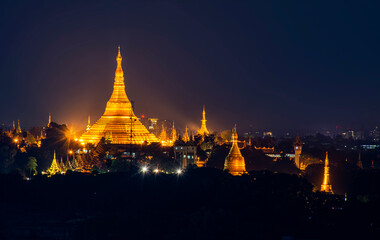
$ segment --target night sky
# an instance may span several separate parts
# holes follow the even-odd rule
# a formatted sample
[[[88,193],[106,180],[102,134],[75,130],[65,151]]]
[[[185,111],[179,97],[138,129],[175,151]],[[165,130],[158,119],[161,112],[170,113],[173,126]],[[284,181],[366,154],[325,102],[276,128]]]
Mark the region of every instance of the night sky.
[[[209,130],[222,130],[231,128],[236,122],[239,130],[258,129],[299,131],[316,130],[338,126],[353,128],[372,128],[380,123],[380,30],[380,4],[375,1],[289,1],[257,3],[250,1],[93,1],[84,2],[52,1],[1,1],[0,6],[0,113],[0,123],[11,125],[12,120],[20,119],[23,128],[46,124],[51,111],[54,122],[70,124],[77,129],[83,128],[90,113],[93,122],[103,114],[106,103],[111,95],[116,64],[117,45],[121,46],[126,87],[128,97],[135,102],[135,113],[175,121],[177,126],[181,128],[186,124],[195,129],[200,126],[202,104],[206,105]]]

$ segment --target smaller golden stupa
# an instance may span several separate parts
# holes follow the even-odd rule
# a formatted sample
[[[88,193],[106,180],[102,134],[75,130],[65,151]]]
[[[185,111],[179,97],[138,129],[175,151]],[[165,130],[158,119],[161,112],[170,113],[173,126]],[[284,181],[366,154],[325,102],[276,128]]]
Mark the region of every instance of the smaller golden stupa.
[[[203,106],[202,118],[201,123],[201,127],[198,131],[198,134],[203,135],[208,135],[209,133],[209,132],[206,125],[207,120],[206,119],[205,106]]]
[[[52,175],[56,174],[61,172],[60,167],[58,165],[56,158],[56,153],[54,150],[54,155],[52,163],[48,170],[46,172],[47,174]]]
[[[177,132],[174,125],[174,120],[173,122],[171,134],[170,139],[170,141],[171,144],[172,146],[177,139]]]
[[[185,130],[185,132],[183,136],[182,140],[186,143],[191,140],[190,139],[188,132],[188,128],[186,125]]]
[[[238,136],[236,130],[236,124],[234,128],[232,131],[232,145],[229,153],[225,159],[224,168],[224,170],[228,170],[229,173],[235,176],[240,175],[246,173],[245,162],[245,160],[241,153],[237,143],[238,139]]]
[[[330,182],[329,166],[328,153],[329,152],[326,152],[326,156],[324,170],[324,177],[323,182],[321,186],[321,191],[332,193],[333,193],[332,188],[332,186]]]

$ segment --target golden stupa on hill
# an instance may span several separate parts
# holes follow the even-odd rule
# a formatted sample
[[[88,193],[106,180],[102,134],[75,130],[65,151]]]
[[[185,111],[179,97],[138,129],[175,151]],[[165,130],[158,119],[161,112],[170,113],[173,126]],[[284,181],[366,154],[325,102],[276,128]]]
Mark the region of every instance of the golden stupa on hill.
[[[245,159],[244,158],[241,154],[240,150],[238,146],[238,136],[236,130],[236,126],[235,126],[232,132],[232,145],[230,150],[229,153],[225,159],[224,168],[224,170],[228,170],[230,174],[235,176],[240,175],[246,173],[245,163]]]
[[[151,143],[152,142],[159,142],[155,135],[151,134],[135,115],[132,108],[132,105],[126,94],[124,80],[124,76],[121,64],[122,60],[119,47],[118,49],[117,64],[114,81],[113,92],[110,99],[107,103],[105,111],[102,117],[83,134],[79,140],[83,143],[90,143],[97,144],[102,137],[112,136],[111,143],[124,144],[141,144],[145,142]]]

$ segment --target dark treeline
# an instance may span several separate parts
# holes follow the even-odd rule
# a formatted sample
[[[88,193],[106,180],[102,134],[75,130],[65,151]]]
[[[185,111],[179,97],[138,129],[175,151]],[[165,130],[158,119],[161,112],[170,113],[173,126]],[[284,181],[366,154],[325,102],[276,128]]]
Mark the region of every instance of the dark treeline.
[[[1,175],[1,239],[166,239],[345,239],[374,239],[379,234],[380,206],[379,196],[369,196],[366,189],[353,191],[346,202],[343,196],[327,194],[313,191],[313,186],[304,178],[294,175],[265,171],[251,172],[240,177],[234,177],[217,169],[207,168],[190,169],[181,175],[151,174],[143,174],[136,168],[131,167],[129,171],[125,172],[102,174],[86,174],[69,172],[64,175],[55,175],[49,178],[44,175],[38,175],[30,181],[24,181],[20,176],[13,174]],[[369,176],[361,173],[355,180],[361,186],[375,180],[378,187],[380,173],[374,172]]]

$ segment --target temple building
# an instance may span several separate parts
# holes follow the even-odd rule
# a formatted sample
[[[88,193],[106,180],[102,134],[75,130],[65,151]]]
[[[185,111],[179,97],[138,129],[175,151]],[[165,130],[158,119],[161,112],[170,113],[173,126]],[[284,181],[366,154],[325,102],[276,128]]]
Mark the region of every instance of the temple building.
[[[173,122],[172,129],[170,138],[169,142],[170,140],[170,145],[173,145],[177,139],[177,134],[174,124],[174,120]]]
[[[159,139],[160,137],[161,144],[166,146],[168,143],[168,139],[166,130],[164,122],[162,122],[162,127],[160,135]]]
[[[235,176],[237,175],[241,175],[245,173],[246,173],[245,162],[244,158],[241,154],[240,150],[238,146],[238,136],[236,130],[236,126],[235,126],[232,132],[232,145],[229,153],[225,159],[224,168],[224,170],[226,170],[231,174]]]
[[[141,144],[145,142],[151,143],[152,142],[158,142],[158,139],[151,133],[145,127],[135,115],[133,111],[132,105],[126,94],[124,80],[124,76],[121,64],[122,60],[119,46],[118,51],[118,55],[116,59],[117,63],[117,67],[115,73],[113,91],[110,99],[107,103],[105,111],[102,117],[83,134],[79,140],[83,143],[88,143],[97,144],[101,138],[106,136],[107,132],[111,133],[112,135],[113,142],[119,144]]]
[[[209,133],[209,132],[206,125],[206,121],[207,121],[206,119],[205,106],[203,106],[202,118],[201,123],[201,127],[198,131],[198,134],[203,135],[208,135]]]
[[[49,113],[49,115],[47,127],[49,128],[51,123],[51,113]]]
[[[180,163],[180,167],[184,169],[187,168],[188,165],[192,165],[196,164],[197,154],[197,147],[195,143],[191,141],[189,141],[186,143],[182,141],[179,142],[179,143],[174,146],[174,156],[176,160],[176,161]]]
[[[324,175],[323,182],[321,186],[321,191],[327,192],[329,193],[333,193],[332,188],[330,181],[329,171],[329,167],[328,152],[326,152],[326,156],[324,170]]]
[[[58,165],[56,158],[56,153],[54,150],[54,155],[52,163],[48,170],[46,172],[47,174],[52,175],[56,174],[61,172],[61,170],[59,166]]]
[[[16,130],[16,134],[22,134],[22,132],[20,124],[20,120],[18,120],[18,125]]]
[[[185,132],[183,136],[182,140],[186,143],[191,140],[190,139],[188,132],[188,128],[186,125],[185,130]]]

